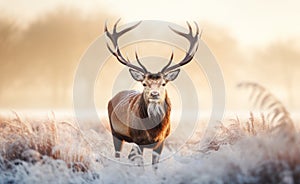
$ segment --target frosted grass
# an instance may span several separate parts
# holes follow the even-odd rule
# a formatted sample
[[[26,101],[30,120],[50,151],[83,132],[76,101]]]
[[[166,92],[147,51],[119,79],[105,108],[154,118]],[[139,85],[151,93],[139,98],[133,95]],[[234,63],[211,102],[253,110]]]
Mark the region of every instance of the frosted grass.
[[[67,121],[63,121],[63,115],[59,118],[52,113],[46,118],[25,118],[14,113],[0,119],[0,145],[1,149],[0,164],[0,183],[146,183],[250,183],[300,183],[300,137],[298,131],[284,125],[273,127],[262,126],[261,117],[240,119],[230,119],[219,124],[214,130],[215,134],[203,141],[203,130],[205,126],[203,122],[192,138],[184,145],[180,151],[176,152],[180,140],[173,139],[168,141],[162,154],[166,155],[177,152],[173,155],[160,163],[156,172],[150,165],[139,167],[133,166],[131,162],[127,160],[127,155],[131,145],[127,144],[120,160],[121,164],[111,159],[113,154],[112,139],[107,129],[101,129],[98,123],[88,120],[85,126],[89,126],[93,129],[80,130],[70,117],[66,116]],[[145,151],[144,160],[150,159],[150,152]]]

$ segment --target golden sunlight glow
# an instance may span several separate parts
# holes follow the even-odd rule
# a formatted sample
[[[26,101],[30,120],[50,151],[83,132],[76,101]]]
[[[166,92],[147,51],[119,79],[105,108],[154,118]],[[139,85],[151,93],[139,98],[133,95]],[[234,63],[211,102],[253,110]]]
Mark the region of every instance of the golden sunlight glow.
[[[122,17],[124,21],[128,22],[146,19],[151,19],[164,20],[176,22],[183,22],[187,20],[196,20],[206,29],[206,23],[214,24],[225,28],[234,35],[241,43],[246,44],[262,45],[275,39],[287,39],[294,36],[299,36],[300,26],[295,26],[295,23],[299,21],[300,13],[298,7],[300,7],[300,1],[295,0],[283,1],[273,1],[269,0],[265,1],[254,0],[242,1],[235,0],[223,1],[214,0],[210,1],[198,0],[188,0],[183,2],[182,0],[169,0],[163,1],[157,0],[149,1],[129,0],[125,1],[117,0],[110,0],[104,1],[98,0],[94,1],[74,0],[63,1],[59,0],[45,1],[31,0],[27,1],[17,0],[9,1],[1,0],[0,5],[1,9],[8,14],[18,16],[19,22],[24,23],[25,19],[31,20],[41,16],[45,12],[56,9],[59,6],[74,6],[86,13],[101,11],[106,13],[113,14],[117,17]]]
[[[184,26],[186,20],[191,21],[195,20],[204,31],[202,38],[214,54],[223,72],[227,91],[229,107],[240,105],[236,97],[239,92],[235,92],[235,85],[241,81],[255,81],[264,85],[287,104],[291,108],[297,108],[299,103],[298,96],[299,87],[297,79],[299,78],[300,42],[300,27],[298,23],[300,1],[295,0],[283,1],[260,1],[256,0],[242,1],[235,0],[223,1],[214,0],[210,1],[196,0],[178,1],[180,0],[167,1],[109,0],[105,1],[97,0],[92,1],[76,0],[61,1],[57,0],[46,1],[32,0],[25,1],[19,0],[6,1],[0,0],[0,9],[2,13],[0,17],[0,43],[1,79],[0,108],[13,108],[22,107],[26,108],[55,107],[72,108],[72,86],[77,65],[88,46],[99,36],[103,34],[103,26],[106,19],[111,25],[117,18],[122,17],[122,23],[147,19],[154,19],[174,22]],[[200,104],[206,107],[210,105],[210,90],[203,73],[191,63],[184,67],[193,78],[198,90],[201,94]],[[165,58],[165,53],[169,54],[172,48],[168,46],[153,46],[152,50],[147,47],[139,47],[141,56],[157,54]],[[124,67],[114,60],[111,65],[103,75],[117,75]],[[106,102],[111,96],[111,90],[104,94]],[[111,87],[110,81],[106,81],[105,86]],[[177,50],[174,57],[181,57]]]

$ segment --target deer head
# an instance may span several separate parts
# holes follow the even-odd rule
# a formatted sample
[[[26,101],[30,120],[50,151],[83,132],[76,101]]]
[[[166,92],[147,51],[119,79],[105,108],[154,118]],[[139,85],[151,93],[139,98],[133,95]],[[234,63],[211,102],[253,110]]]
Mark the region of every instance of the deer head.
[[[141,82],[144,87],[143,93],[143,97],[146,103],[161,103],[165,101],[166,95],[166,91],[165,87],[168,82],[175,80],[180,72],[180,67],[190,62],[193,58],[198,48],[198,42],[201,32],[199,35],[199,28],[195,22],[196,30],[195,36],[190,25],[187,21],[187,24],[190,32],[186,33],[180,32],[170,27],[172,31],[185,38],[189,41],[190,45],[188,50],[184,58],[179,62],[171,66],[173,59],[174,54],[172,53],[168,63],[164,66],[162,70],[156,73],[149,72],[139,59],[137,52],[135,54],[136,59],[139,66],[133,65],[129,60],[124,58],[121,53],[120,49],[118,45],[118,40],[122,35],[131,30],[137,27],[141,22],[141,21],[134,25],[130,27],[124,29],[120,31],[116,31],[118,22],[119,24],[120,18],[115,24],[112,32],[108,32],[107,25],[105,25],[105,31],[107,36],[112,43],[113,47],[111,47],[107,42],[107,46],[109,50],[117,59],[121,63],[129,67],[129,71],[133,79],[137,81]]]

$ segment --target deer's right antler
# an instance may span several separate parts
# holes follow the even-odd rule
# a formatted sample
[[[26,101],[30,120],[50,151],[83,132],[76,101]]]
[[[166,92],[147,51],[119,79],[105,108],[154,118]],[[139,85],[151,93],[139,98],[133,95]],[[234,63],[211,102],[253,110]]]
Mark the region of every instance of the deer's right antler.
[[[118,40],[122,35],[131,30],[137,27],[142,21],[141,21],[134,25],[117,32],[117,25],[120,21],[122,19],[119,19],[114,25],[112,33],[109,32],[107,28],[107,24],[105,24],[105,31],[107,36],[111,41],[113,45],[113,48],[110,47],[108,43],[107,42],[107,47],[109,50],[118,60],[120,62],[124,65],[128,66],[128,67],[141,72],[143,73],[147,73],[148,72],[144,65],[143,66],[138,57],[137,52],[135,53],[136,59],[140,67],[134,65],[128,60],[130,59],[125,59],[122,55],[118,45]]]

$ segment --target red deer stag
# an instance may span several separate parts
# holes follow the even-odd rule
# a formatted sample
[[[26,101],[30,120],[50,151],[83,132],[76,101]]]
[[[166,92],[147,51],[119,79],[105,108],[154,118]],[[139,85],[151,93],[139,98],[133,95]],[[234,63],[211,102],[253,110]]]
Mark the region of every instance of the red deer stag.
[[[165,87],[168,82],[176,79],[180,71],[179,67],[185,65],[191,61],[197,50],[199,37],[199,29],[196,23],[196,31],[195,36],[189,23],[188,24],[189,32],[187,33],[180,32],[170,27],[171,30],[187,39],[190,45],[185,57],[178,63],[170,66],[174,57],[172,52],[169,62],[159,73],[153,73],[149,72],[139,59],[136,52],[135,55],[137,62],[139,66],[133,64],[122,56],[118,43],[118,39],[127,32],[137,27],[141,22],[117,32],[117,28],[118,20],[114,26],[112,32],[109,32],[105,24],[105,31],[113,46],[112,48],[107,42],[107,46],[110,52],[115,56],[118,61],[129,68],[129,71],[133,79],[142,83],[144,89],[142,93],[131,90],[121,91],[110,100],[108,104],[108,112],[111,129],[113,137],[113,142],[115,150],[115,157],[119,159],[122,146],[124,141],[136,143],[139,149],[139,154],[142,154],[144,148],[148,148],[153,149],[152,163],[157,169],[157,164],[164,145],[164,141],[170,132],[170,117],[171,105]]]

